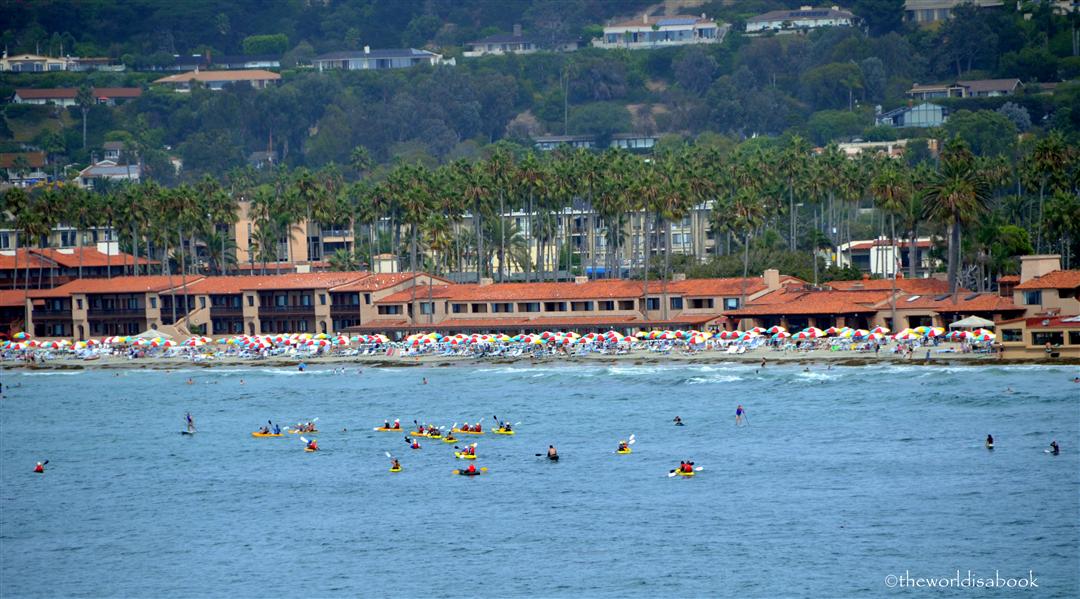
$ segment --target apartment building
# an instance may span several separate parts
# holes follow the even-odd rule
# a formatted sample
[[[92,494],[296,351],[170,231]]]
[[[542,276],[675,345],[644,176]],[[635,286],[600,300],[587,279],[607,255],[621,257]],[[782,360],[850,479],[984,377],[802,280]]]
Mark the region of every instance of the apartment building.
[[[1016,304],[1025,307],[1024,317],[1067,315],[1080,315],[1080,270],[1061,270],[1059,255],[1033,255],[1021,257],[1021,272],[1018,284],[1013,288],[1012,299]]]

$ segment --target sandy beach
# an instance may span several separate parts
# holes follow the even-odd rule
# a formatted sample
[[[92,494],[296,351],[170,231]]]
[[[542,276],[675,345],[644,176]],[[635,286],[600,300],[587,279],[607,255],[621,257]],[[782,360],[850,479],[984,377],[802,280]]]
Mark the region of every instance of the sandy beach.
[[[996,354],[960,353],[958,344],[946,344],[932,349],[928,361],[925,350],[916,351],[910,358],[889,351],[865,352],[819,350],[807,351],[784,351],[760,348],[740,354],[730,354],[718,351],[706,351],[689,354],[676,351],[666,354],[646,351],[618,354],[559,355],[536,357],[526,355],[514,357],[506,356],[483,357],[438,355],[402,356],[371,355],[349,356],[331,354],[299,358],[295,356],[270,356],[258,359],[224,356],[195,361],[179,356],[168,357],[154,356],[130,359],[122,356],[104,356],[91,361],[71,357],[58,357],[43,363],[30,363],[20,360],[7,360],[0,362],[0,367],[7,369],[157,369],[168,370],[194,368],[239,367],[262,367],[297,368],[302,363],[310,367],[415,367],[419,366],[458,367],[498,364],[530,365],[581,364],[625,364],[632,365],[750,363],[782,364],[824,364],[840,366],[859,366],[887,363],[921,365],[969,365],[974,366],[1016,364],[1080,365],[1078,359],[1020,358],[1000,357]]]

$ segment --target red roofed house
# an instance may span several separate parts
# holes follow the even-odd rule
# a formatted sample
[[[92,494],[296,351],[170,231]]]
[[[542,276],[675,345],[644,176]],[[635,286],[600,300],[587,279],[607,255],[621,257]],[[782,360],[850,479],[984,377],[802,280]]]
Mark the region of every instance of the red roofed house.
[[[737,308],[744,285],[743,279],[679,279],[668,282],[666,290],[661,282],[650,281],[646,292],[643,282],[617,279],[590,280],[579,276],[573,283],[491,283],[434,285],[429,289],[422,286],[393,293],[376,301],[377,313],[374,318],[353,329],[368,331],[437,330],[517,333],[550,329],[571,329],[581,332],[614,329],[628,332],[645,327],[720,328],[728,321],[722,313],[725,308]],[[745,282],[746,297],[751,300],[791,282],[802,282],[769,269],[762,277],[747,278]]]
[[[1026,316],[1055,315],[1071,315],[1080,314],[1080,270],[1061,270],[1060,265],[1060,255],[1037,255],[1021,257],[1021,272],[1019,284],[1014,287],[1013,298],[1016,303],[1025,307],[1027,311]]]
[[[52,289],[30,291],[31,311],[26,327],[39,337],[72,337],[83,340],[93,337],[120,335],[133,335],[152,329],[167,331],[163,324],[160,294],[180,284],[182,277],[158,275],[135,277],[117,277],[109,279],[80,279]],[[188,281],[189,285],[200,277],[190,277]]]
[[[77,88],[18,88],[13,97],[12,102],[16,104],[29,104],[42,105],[51,104],[64,107],[76,105]],[[112,106],[141,96],[142,92],[141,88],[93,88],[91,91],[96,103]]]
[[[114,249],[108,254],[99,248],[112,249],[109,244],[102,243],[99,247],[86,246],[63,248],[19,248],[17,258],[15,251],[0,251],[0,289],[23,287],[38,288],[51,288],[78,279],[81,271],[81,278],[102,278],[110,276],[122,276],[136,265],[145,270],[148,266],[157,265],[157,261],[138,258]]]
[[[47,175],[44,169],[47,164],[47,157],[45,152],[17,152],[13,153],[0,153],[0,178],[14,186],[21,187],[28,186],[47,179]]]
[[[1044,356],[1048,358],[1080,358],[1080,315],[1048,316],[1025,317],[1002,321],[997,324],[999,340],[1004,348],[1006,357],[1025,357]]]

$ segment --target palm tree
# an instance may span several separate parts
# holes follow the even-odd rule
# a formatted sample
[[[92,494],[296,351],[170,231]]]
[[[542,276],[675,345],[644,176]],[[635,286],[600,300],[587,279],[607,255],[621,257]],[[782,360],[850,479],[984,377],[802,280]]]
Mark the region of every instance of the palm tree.
[[[896,310],[896,278],[899,267],[895,222],[897,213],[902,213],[908,205],[912,192],[910,175],[902,165],[891,158],[886,158],[871,183],[870,187],[872,195],[877,198],[880,209],[890,217],[890,243],[891,247],[890,258],[893,262],[891,266],[891,320],[890,325],[893,329],[897,329]]]
[[[1075,158],[1075,148],[1070,148],[1059,131],[1054,130],[1048,135],[1038,140],[1030,155],[1024,161],[1024,170],[1029,178],[1039,189],[1039,209],[1036,233],[1036,252],[1042,252],[1042,245],[1045,195],[1048,190],[1052,192],[1067,189],[1068,173],[1068,163]]]
[[[960,237],[963,224],[971,220],[984,211],[991,194],[991,185],[984,174],[978,169],[976,160],[965,142],[957,137],[947,142],[942,152],[940,169],[927,184],[922,191],[927,217],[946,223],[948,230],[948,278],[951,292],[955,297],[960,259]]]
[[[764,204],[756,189],[750,185],[739,189],[732,198],[730,205],[726,207],[726,211],[729,215],[732,230],[741,235],[743,242],[744,260],[743,275],[741,283],[739,308],[745,307],[746,299],[746,282],[748,277],[750,237],[753,231],[761,225],[765,216]]]
[[[88,113],[96,101],[91,88],[88,84],[84,83],[79,87],[75,97],[75,103],[80,109],[82,117],[82,147],[84,150],[87,146],[87,119]]]

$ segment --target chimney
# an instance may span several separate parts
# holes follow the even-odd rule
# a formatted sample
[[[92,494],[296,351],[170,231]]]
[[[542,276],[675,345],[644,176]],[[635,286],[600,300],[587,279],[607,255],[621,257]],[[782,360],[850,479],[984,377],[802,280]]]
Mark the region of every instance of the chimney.
[[[763,274],[763,278],[767,289],[771,291],[776,290],[780,288],[780,275],[778,269],[766,269]]]
[[[678,281],[685,281],[687,277],[685,273],[673,273],[671,279],[673,282]]]
[[[364,54],[370,54],[370,46],[365,45],[363,49],[364,50]]]
[[[1029,280],[1039,277],[1056,270],[1060,270],[1060,255],[1032,255],[1028,256],[1021,256],[1021,267],[1020,282],[1023,283]]]
[[[479,283],[480,286],[488,286],[493,284],[493,279],[489,277],[481,277]]]
[[[648,17],[647,13],[643,13],[642,18],[643,25],[644,24],[648,24]]]
[[[577,284],[581,284],[588,283],[590,279],[586,276],[575,276],[574,279],[574,283]]]
[[[522,35],[522,29],[520,24],[516,22],[513,26],[513,36],[516,37],[521,37]]]

